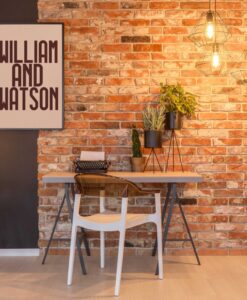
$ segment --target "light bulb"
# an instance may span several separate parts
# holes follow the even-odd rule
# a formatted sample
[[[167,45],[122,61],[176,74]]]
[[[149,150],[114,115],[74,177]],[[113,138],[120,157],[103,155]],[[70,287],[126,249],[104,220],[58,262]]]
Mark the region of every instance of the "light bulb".
[[[205,34],[207,39],[212,39],[214,37],[215,33],[215,32],[214,15],[212,11],[210,9],[207,13],[206,18],[206,27]]]
[[[221,64],[220,60],[220,56],[218,50],[219,49],[214,49],[212,56],[212,67],[216,69],[219,68],[220,64]]]
[[[208,21],[206,28],[206,36],[208,39],[212,39],[214,36],[214,27],[213,23],[209,22]]]

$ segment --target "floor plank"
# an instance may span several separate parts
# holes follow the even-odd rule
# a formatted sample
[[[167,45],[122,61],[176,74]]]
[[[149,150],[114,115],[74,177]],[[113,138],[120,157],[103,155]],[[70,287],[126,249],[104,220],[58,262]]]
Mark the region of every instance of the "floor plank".
[[[225,257],[201,257],[202,262],[201,266],[196,265],[195,257],[165,257],[165,275],[164,280],[159,280],[154,274],[155,265],[156,261],[155,258],[144,256],[125,256],[124,261],[123,273],[119,300],[230,300],[245,300],[247,293],[247,257],[243,256],[239,257],[223,256]],[[115,279],[116,257],[111,257],[106,259],[106,268],[102,271],[98,266],[98,258],[92,257],[86,257],[87,268],[89,274],[85,276],[81,274],[78,261],[76,261],[73,285],[69,287],[66,284],[68,256],[49,256],[46,265],[41,265],[41,258],[30,258],[26,257],[12,258],[8,258],[4,257],[0,258],[0,300],[52,300],[71,299],[75,300],[80,299],[115,299],[113,295]]]

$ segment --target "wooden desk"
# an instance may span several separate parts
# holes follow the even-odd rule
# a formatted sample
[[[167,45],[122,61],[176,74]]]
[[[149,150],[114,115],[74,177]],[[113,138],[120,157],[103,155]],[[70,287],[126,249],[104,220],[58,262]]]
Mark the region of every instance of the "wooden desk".
[[[197,183],[202,181],[202,176],[197,173],[191,172],[149,172],[109,172],[106,174],[113,176],[122,178],[131,181],[135,183],[161,183],[168,184],[168,189],[164,206],[162,210],[162,223],[164,223],[167,207],[168,209],[168,203],[170,203],[167,217],[167,221],[165,225],[164,231],[163,242],[163,248],[165,248],[165,244],[168,240],[167,237],[173,209],[175,203],[179,204],[180,211],[188,233],[190,239],[185,239],[192,243],[192,246],[197,259],[198,265],[200,262],[189,228],[184,214],[183,209],[177,194],[177,183]],[[61,211],[65,200],[67,204],[71,220],[72,218],[73,211],[69,194],[70,188],[71,188],[73,193],[74,177],[76,173],[70,172],[52,172],[44,175],[42,179],[44,184],[53,183],[60,183],[64,184],[65,189],[65,193],[61,204],[59,210],[46,250],[42,263],[44,263],[46,258]],[[82,271],[85,275],[86,273],[80,246],[78,242],[77,247],[81,264]],[[88,255],[90,255],[90,252],[86,238],[84,234],[84,242]],[[153,255],[155,255],[157,246],[156,242],[153,251]]]
[[[158,171],[153,173],[154,172],[108,172],[107,175],[115,176],[131,181],[135,183],[191,183],[202,182],[202,176],[197,173],[193,172],[162,172]],[[77,173],[69,172],[52,172],[42,177],[43,183],[74,183],[74,177]]]

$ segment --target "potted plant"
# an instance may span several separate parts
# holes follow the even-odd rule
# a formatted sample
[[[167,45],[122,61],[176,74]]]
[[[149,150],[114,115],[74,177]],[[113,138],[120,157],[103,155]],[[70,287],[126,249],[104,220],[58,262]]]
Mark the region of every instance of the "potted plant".
[[[134,125],[132,128],[132,154],[131,161],[132,171],[135,172],[143,172],[144,170],[145,161],[145,157],[142,157],[141,144],[139,136],[139,133],[136,127]]]
[[[162,129],[164,122],[164,110],[163,106],[159,107],[148,106],[143,112],[144,132],[144,144],[145,148],[161,148],[162,146]]]
[[[181,123],[182,116],[186,116],[188,118],[194,115],[197,103],[196,99],[196,95],[185,91],[183,87],[178,83],[175,85],[161,84],[160,93],[160,104],[164,109],[166,115],[165,120],[166,120],[165,125],[165,129],[172,130],[177,129],[181,129]]]

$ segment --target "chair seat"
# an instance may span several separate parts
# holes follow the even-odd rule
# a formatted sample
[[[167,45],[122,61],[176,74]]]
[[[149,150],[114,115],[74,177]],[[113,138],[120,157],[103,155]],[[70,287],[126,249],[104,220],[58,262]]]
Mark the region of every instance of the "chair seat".
[[[109,230],[110,226],[119,222],[120,222],[121,218],[121,214],[117,213],[107,212],[103,212],[105,213],[100,213],[89,216],[84,217],[80,216],[81,221],[86,222],[93,229],[95,229],[101,225],[101,230]],[[127,228],[140,225],[147,222],[150,218],[150,214],[134,214],[128,213],[126,216],[126,228]],[[114,225],[113,231],[117,230],[115,226]]]

